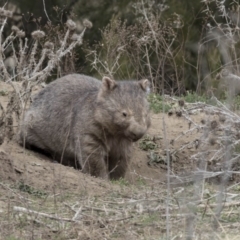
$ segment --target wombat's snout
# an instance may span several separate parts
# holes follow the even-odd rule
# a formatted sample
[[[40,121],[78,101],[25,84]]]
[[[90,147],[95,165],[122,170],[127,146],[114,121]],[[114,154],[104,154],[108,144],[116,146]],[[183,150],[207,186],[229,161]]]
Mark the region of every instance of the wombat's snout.
[[[144,133],[145,135],[146,129],[138,129],[136,130],[135,128],[134,132],[132,129],[132,131],[130,130],[128,135],[131,140],[135,142],[136,141],[143,137]]]

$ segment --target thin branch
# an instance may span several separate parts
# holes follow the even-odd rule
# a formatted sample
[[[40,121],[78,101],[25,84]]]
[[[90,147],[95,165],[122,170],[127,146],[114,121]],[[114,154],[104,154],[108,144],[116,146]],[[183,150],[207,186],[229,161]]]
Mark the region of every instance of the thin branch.
[[[44,11],[47,18],[50,23],[51,21],[47,13],[45,4],[45,0],[43,0]]]
[[[48,218],[59,221],[73,222],[77,222],[79,221],[67,218],[64,218],[58,217],[44,213],[39,212],[25,208],[24,207],[14,206],[13,209],[15,211],[29,214],[34,215],[36,215]]]

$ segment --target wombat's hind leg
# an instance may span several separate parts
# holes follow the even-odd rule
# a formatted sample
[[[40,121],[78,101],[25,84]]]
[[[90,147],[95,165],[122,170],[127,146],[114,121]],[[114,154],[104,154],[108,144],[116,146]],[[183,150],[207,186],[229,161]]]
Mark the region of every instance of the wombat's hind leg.
[[[51,156],[50,151],[48,151],[46,147],[43,143],[42,139],[38,137],[38,135],[31,129],[24,130],[26,129],[21,129],[21,131],[19,135],[18,142],[23,148],[26,148],[40,153],[49,156]]]

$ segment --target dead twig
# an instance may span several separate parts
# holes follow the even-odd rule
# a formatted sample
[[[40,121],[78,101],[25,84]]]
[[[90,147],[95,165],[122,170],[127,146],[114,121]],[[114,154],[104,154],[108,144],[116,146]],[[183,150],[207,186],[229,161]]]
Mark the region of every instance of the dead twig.
[[[58,217],[44,213],[39,212],[25,208],[16,206],[14,206],[13,209],[14,211],[19,212],[30,214],[36,215],[48,218],[59,221],[73,222],[77,222],[79,221],[68,218],[64,218]]]

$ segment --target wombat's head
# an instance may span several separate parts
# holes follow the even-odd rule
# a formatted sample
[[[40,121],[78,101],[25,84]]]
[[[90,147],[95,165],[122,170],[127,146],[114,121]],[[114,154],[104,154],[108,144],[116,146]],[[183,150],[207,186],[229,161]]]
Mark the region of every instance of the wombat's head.
[[[102,86],[98,93],[97,102],[97,106],[95,114],[95,120],[105,128],[108,132],[117,136],[122,136],[127,138],[132,141],[136,141],[142,137],[145,133],[150,125],[149,109],[149,105],[147,99],[147,95],[149,91],[149,82],[147,79],[139,81],[119,81],[117,82],[107,77],[103,77],[102,82]]]

